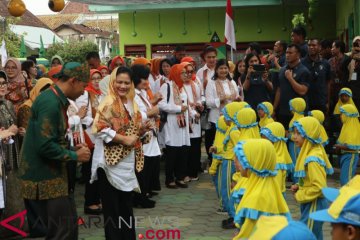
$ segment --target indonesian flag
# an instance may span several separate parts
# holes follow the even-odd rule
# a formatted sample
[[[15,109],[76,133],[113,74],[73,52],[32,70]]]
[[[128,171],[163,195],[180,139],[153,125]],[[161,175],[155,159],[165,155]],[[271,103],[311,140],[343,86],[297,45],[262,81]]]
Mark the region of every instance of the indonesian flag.
[[[227,0],[226,14],[225,23],[225,35],[224,33],[225,39],[225,43],[230,46],[235,50],[236,50],[236,42],[234,25],[233,20],[233,13],[231,4],[231,0]]]

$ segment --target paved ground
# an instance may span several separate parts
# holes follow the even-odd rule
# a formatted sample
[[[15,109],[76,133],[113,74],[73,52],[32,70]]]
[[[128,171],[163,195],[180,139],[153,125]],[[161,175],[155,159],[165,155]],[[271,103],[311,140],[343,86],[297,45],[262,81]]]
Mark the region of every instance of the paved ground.
[[[138,239],[145,239],[146,230],[152,237],[152,234],[158,234],[158,238],[148,238],[151,239],[183,239],[190,240],[201,239],[205,240],[226,239],[231,239],[235,232],[234,230],[225,230],[221,228],[221,222],[227,216],[218,215],[214,212],[218,207],[218,201],[209,174],[201,174],[199,181],[190,183],[188,189],[168,189],[163,186],[162,190],[159,195],[153,198],[156,202],[156,207],[152,209],[135,209],[135,215],[138,221],[137,228]],[[76,200],[78,208],[78,215],[82,217],[84,221],[84,225],[80,226],[79,240],[104,240],[104,231],[102,227],[102,219],[95,217],[90,217],[83,214],[83,201],[84,185],[78,185],[76,189]],[[290,191],[286,196],[286,199],[294,219],[298,219],[300,215],[298,205],[295,201]],[[339,182],[333,179],[338,179],[338,174],[334,174],[328,181],[328,185],[334,187],[339,187]],[[330,240],[330,224],[324,224],[324,240]],[[163,183],[164,176],[163,172],[161,178]],[[179,232],[172,231],[179,228]],[[180,238],[175,234],[180,234]]]

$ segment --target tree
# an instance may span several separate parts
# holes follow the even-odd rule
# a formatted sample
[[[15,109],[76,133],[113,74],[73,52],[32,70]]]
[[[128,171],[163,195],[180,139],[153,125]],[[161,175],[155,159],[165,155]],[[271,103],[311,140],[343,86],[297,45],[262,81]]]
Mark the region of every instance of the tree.
[[[21,41],[19,37],[14,33],[10,30],[10,25],[16,24],[17,21],[18,20],[12,17],[7,17],[3,20],[5,21],[3,26],[0,26],[0,44],[4,38],[5,40],[8,57],[20,57],[20,47]]]
[[[52,45],[48,48],[46,52],[45,57],[50,60],[54,55],[58,55],[62,58],[64,62],[85,62],[86,58],[86,53],[94,51],[98,52],[98,46],[94,43],[90,41],[71,41],[71,43],[67,42],[63,43],[56,43]]]

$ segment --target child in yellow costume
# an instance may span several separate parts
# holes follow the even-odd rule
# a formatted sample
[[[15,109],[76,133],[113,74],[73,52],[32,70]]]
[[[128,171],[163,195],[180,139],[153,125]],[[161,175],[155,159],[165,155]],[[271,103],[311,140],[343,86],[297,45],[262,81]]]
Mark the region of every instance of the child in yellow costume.
[[[286,191],[286,184],[285,186],[286,180],[287,172],[292,172],[294,167],[289,153],[286,145],[287,139],[285,136],[285,129],[281,123],[277,122],[273,122],[260,129],[261,136],[271,141],[274,145],[277,157],[276,170],[278,170],[278,173],[276,177],[277,181],[284,196]]]
[[[328,143],[329,141],[327,133],[323,125],[325,118],[324,113],[322,111],[318,110],[313,110],[308,112],[308,116],[311,116],[317,119],[319,122],[321,126],[320,127],[320,136],[322,141],[322,145],[325,147]]]
[[[356,107],[352,99],[352,93],[351,89],[347,88],[342,88],[339,93],[339,99],[334,109],[333,115],[339,115],[341,114],[340,110],[340,106],[341,107],[346,104],[350,104]]]
[[[222,145],[212,146],[210,149],[211,152],[217,154],[221,154],[222,158],[221,169],[221,189],[219,189],[222,199],[224,210],[228,211],[229,218],[223,221],[223,227],[228,228],[232,227],[233,220],[235,213],[232,208],[229,208],[230,195],[231,189],[231,176],[235,173],[234,156],[235,155],[233,149],[237,142],[240,135],[240,131],[236,127],[234,119],[237,112],[243,108],[250,108],[250,105],[245,102],[233,102],[228,104],[223,108],[222,113],[228,128],[225,134],[225,138]]]
[[[295,145],[293,138],[293,123],[299,119],[304,117],[304,112],[306,108],[306,103],[304,99],[302,98],[295,98],[289,101],[290,111],[293,113],[293,117],[290,122],[289,125],[288,142],[288,149],[294,165],[296,165],[296,160],[298,156],[300,149],[300,148]],[[297,179],[291,174],[292,181],[295,183],[297,182]]]
[[[323,223],[309,219],[309,213],[319,210],[324,209],[328,206],[327,200],[323,196],[321,189],[327,186],[326,175],[333,173],[333,169],[330,163],[324,148],[321,143],[320,132],[320,124],[318,120],[313,117],[305,117],[294,122],[294,141],[301,149],[296,163],[294,176],[299,178],[298,184],[292,185],[291,189],[294,194],[296,201],[300,204],[301,216],[300,221],[307,225],[309,228],[319,240],[323,239],[322,228]]]
[[[341,170],[340,175],[340,182],[342,186],[346,184],[355,174],[359,158],[358,152],[360,149],[360,132],[359,113],[354,105],[346,104],[339,108],[341,113],[340,117],[343,124],[339,137],[335,146],[337,149],[341,150],[340,165]]]
[[[222,154],[217,154],[213,153],[212,156],[213,158],[212,163],[209,169],[209,174],[213,176],[213,179],[215,186],[217,194],[220,200],[220,207],[219,212],[222,212],[224,208],[224,205],[222,201],[222,197],[220,193],[221,185],[221,175],[222,177],[221,167],[223,156]],[[220,149],[222,147],[224,139],[225,139],[225,134],[228,128],[226,124],[224,116],[220,116],[216,124],[216,132],[213,146]]]
[[[260,139],[260,136],[258,124],[256,121],[256,114],[254,110],[250,108],[246,108],[239,111],[236,115],[236,119],[235,123],[240,132],[240,137],[237,141],[242,141],[250,139]],[[231,203],[232,205],[228,207],[234,208],[235,214],[234,222],[237,226],[239,224],[239,220],[237,219],[237,215],[238,211],[237,207],[240,202],[242,197],[244,194],[246,187],[247,177],[241,177],[240,172],[236,172],[233,176],[233,179],[236,183],[235,187],[234,187],[231,195],[233,200]]]
[[[277,171],[275,170],[276,166],[276,155],[274,147],[271,142],[265,139],[251,139],[239,142],[234,149],[236,156],[235,162],[237,171],[241,171],[241,175],[248,178],[246,190],[238,207],[240,209],[239,213],[241,228],[239,234],[233,239],[245,239],[249,237],[253,230],[258,219],[263,215],[281,215],[285,216],[290,220],[291,216],[287,205],[276,180]]]
[[[257,111],[260,121],[259,120],[259,125],[260,127],[264,127],[268,124],[274,122],[273,117],[272,119],[273,109],[273,105],[269,102],[261,102],[257,107]]]

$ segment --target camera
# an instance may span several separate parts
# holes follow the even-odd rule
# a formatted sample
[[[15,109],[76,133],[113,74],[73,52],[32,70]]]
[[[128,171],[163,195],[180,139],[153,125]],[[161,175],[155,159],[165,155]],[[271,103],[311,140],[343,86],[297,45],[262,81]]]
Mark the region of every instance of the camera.
[[[266,71],[265,65],[263,64],[255,64],[251,66],[253,67],[253,69],[257,72],[261,72],[261,73]]]

